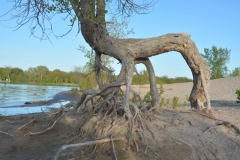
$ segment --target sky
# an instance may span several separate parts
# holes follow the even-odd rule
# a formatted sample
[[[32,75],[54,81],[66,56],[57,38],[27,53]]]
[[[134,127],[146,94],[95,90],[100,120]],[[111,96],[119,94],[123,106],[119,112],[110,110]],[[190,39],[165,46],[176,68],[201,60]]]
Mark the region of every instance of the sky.
[[[219,48],[226,48],[231,50],[229,63],[227,63],[227,67],[231,71],[235,68],[240,66],[240,0],[234,0],[229,1],[221,0],[171,0],[159,0],[154,6],[149,14],[139,15],[133,15],[129,20],[128,27],[133,29],[135,33],[128,38],[147,38],[160,36],[169,33],[187,33],[191,35],[191,39],[195,42],[200,53],[204,53],[204,48],[210,48],[214,45]],[[0,17],[0,67],[8,66],[20,68],[26,70],[30,67],[35,67],[39,65],[47,66],[50,70],[59,69],[68,72],[72,70],[74,66],[82,66],[89,60],[77,49],[79,45],[84,45],[89,48],[88,44],[86,43],[81,34],[77,34],[77,26],[67,35],[60,39],[58,39],[51,34],[50,37],[51,43],[47,40],[40,40],[30,35],[29,24],[27,24],[21,28],[15,31],[11,27],[16,26],[15,20],[6,21],[10,15]],[[169,52],[159,55],[150,58],[157,76],[180,77],[185,77],[192,78],[192,74],[189,68],[179,52]],[[63,34],[69,29],[68,22],[63,23],[61,19],[53,21],[53,28],[58,35]],[[12,4],[5,0],[1,0],[0,5],[0,15],[2,15],[8,11]],[[118,74],[121,66],[118,64],[113,64],[113,68],[117,71],[114,73]],[[146,68],[142,65],[137,65],[138,72]]]

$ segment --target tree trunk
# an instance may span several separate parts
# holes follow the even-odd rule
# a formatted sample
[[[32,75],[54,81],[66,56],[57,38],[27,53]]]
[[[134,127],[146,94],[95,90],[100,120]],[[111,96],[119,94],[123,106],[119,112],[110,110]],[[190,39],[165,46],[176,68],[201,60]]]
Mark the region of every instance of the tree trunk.
[[[105,0],[99,0],[96,4],[92,1],[86,0],[81,0],[79,9],[77,6],[74,10],[81,24],[81,30],[82,34],[86,41],[97,53],[101,54],[105,54],[115,58],[122,62],[122,66],[121,75],[116,82],[121,82],[122,72],[125,71],[126,77],[126,83],[127,87],[125,100],[125,111],[129,111],[129,99],[130,85],[132,80],[133,64],[140,59],[145,59],[149,57],[171,51],[175,51],[180,52],[183,57],[190,68],[192,72],[194,84],[189,98],[192,108],[200,109],[204,107],[203,104],[205,99],[210,100],[207,93],[208,91],[210,80],[210,72],[209,68],[207,64],[199,53],[197,48],[194,42],[190,39],[190,35],[185,33],[173,34],[168,34],[161,36],[152,38],[144,39],[118,39],[110,37],[106,29],[105,18]],[[155,81],[155,77],[153,69],[149,63],[149,60],[145,62],[150,76],[151,88],[151,95],[156,93],[156,83],[154,86]],[[156,102],[151,102],[155,106],[158,102],[157,97],[152,99]],[[209,100],[208,102],[208,109],[210,109],[210,105]],[[96,12],[92,12],[93,9]]]
[[[147,69],[149,77],[150,87],[150,94],[152,99],[152,103],[151,101],[153,107],[159,107],[160,103],[160,101],[158,93],[156,79],[153,67],[149,59],[149,58],[143,58],[135,60],[136,63],[141,63],[145,65]]]

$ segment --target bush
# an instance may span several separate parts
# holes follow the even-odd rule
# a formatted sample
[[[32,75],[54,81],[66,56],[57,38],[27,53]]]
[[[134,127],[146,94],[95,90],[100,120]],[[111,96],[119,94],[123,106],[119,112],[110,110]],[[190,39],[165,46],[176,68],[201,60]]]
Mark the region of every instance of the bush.
[[[179,98],[177,97],[173,97],[172,102],[172,108],[175,109],[179,106],[178,101]]]
[[[144,96],[144,100],[148,101],[148,102],[152,100],[150,93],[151,92],[146,92],[148,93]]]
[[[237,92],[234,94],[237,94],[237,99],[240,100],[240,89],[235,91]]]

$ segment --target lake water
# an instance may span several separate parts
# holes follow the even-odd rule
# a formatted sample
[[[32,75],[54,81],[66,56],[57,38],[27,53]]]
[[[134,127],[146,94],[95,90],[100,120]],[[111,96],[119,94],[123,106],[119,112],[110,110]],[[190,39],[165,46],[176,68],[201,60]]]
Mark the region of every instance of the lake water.
[[[51,99],[59,92],[71,90],[72,87],[58,86],[47,86],[35,85],[15,84],[0,84],[0,114],[5,115],[25,114],[29,113],[40,112],[45,109],[45,111],[50,108],[55,108],[59,107],[60,104],[53,104],[49,106],[44,106],[24,107],[17,107],[15,106],[20,106],[24,104],[26,102],[31,102],[46,101]],[[64,104],[69,102],[60,102]]]

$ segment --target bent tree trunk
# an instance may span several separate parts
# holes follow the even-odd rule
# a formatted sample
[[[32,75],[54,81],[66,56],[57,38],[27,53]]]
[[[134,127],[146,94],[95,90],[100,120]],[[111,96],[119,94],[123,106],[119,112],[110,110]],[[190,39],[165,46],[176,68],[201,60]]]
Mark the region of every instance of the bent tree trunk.
[[[154,70],[148,58],[149,57],[165,53],[171,51],[178,51],[183,57],[190,68],[193,76],[193,87],[189,99],[192,108],[202,109],[206,97],[208,104],[207,110],[210,110],[210,103],[208,95],[208,91],[210,80],[210,71],[207,64],[199,53],[195,43],[190,39],[190,35],[185,33],[173,34],[168,34],[157,37],[145,39],[118,39],[110,37],[106,29],[105,18],[105,0],[100,0],[95,3],[93,1],[85,0],[81,0],[78,6],[72,0],[72,5],[81,25],[81,31],[87,43],[99,54],[103,54],[108,55],[117,59],[122,63],[122,68],[119,76],[116,82],[117,83],[123,82],[123,77],[125,77],[126,89],[125,103],[124,108],[127,114],[129,111],[129,97],[130,87],[132,80],[134,64],[140,62],[145,64],[150,76],[151,94],[153,98],[152,106],[158,106],[159,100],[156,96],[157,89],[156,86]]]

